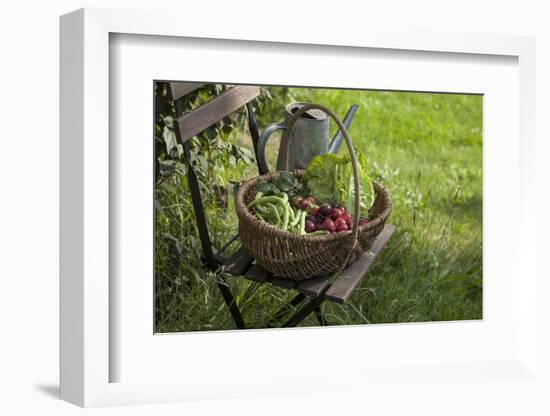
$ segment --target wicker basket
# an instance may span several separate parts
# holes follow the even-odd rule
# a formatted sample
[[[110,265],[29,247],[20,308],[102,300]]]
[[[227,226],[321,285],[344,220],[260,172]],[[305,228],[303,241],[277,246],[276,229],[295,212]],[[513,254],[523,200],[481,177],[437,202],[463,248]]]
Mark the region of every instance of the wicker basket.
[[[295,280],[303,280],[318,276],[325,276],[342,270],[362,253],[371,247],[376,237],[382,230],[392,208],[388,193],[380,184],[373,182],[375,194],[375,202],[367,222],[359,227],[359,197],[360,193],[356,160],[349,134],[340,119],[328,108],[315,104],[303,105],[291,118],[285,131],[282,143],[288,143],[291,131],[297,119],[306,111],[313,108],[321,109],[334,119],[343,133],[351,158],[355,189],[354,219],[351,231],[321,235],[301,235],[281,230],[253,216],[247,208],[248,204],[253,201],[256,195],[256,182],[260,179],[271,181],[280,174],[278,172],[266,174],[246,181],[241,184],[236,195],[236,209],[239,222],[239,235],[243,245],[250,255],[256,259],[257,263],[275,275]],[[304,170],[297,170],[293,173],[299,178],[304,174]],[[284,166],[288,166],[288,157]]]

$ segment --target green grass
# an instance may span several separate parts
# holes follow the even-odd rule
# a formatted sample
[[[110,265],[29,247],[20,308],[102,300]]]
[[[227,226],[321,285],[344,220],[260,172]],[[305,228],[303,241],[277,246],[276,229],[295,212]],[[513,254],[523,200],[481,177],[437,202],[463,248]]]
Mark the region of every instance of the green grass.
[[[371,176],[382,183],[391,193],[394,208],[389,222],[396,225],[397,231],[384,252],[348,302],[342,306],[326,302],[323,310],[332,324],[362,324],[479,319],[482,315],[482,96],[464,95],[312,89],[294,89],[291,97],[297,101],[316,102],[330,107],[343,117],[352,102],[360,106],[349,132],[356,146],[368,158]],[[199,249],[194,227],[188,235],[178,235],[178,221],[189,221],[189,200],[185,201],[185,186],[182,182],[175,191],[162,202],[166,218],[159,219],[180,242],[193,246],[187,253],[186,260],[169,265],[158,261],[157,288],[171,288],[164,298],[157,302],[157,331],[183,331],[234,328],[233,324],[215,284],[216,276],[204,273],[198,258]],[[233,278],[227,281],[237,297],[249,326],[257,328],[290,296],[288,292],[266,285],[249,291],[250,281]],[[230,197],[228,210],[212,208],[208,213],[215,242],[220,242],[234,231],[236,222]],[[254,174],[252,169],[241,166],[238,171],[241,176]],[[249,140],[239,128],[234,140],[243,141]],[[179,192],[181,208],[174,208],[174,194]],[[318,325],[314,317],[304,322],[301,326]],[[169,249],[170,241],[160,248],[160,255]],[[277,146],[275,142],[270,148],[272,161]],[[277,88],[272,88],[272,95],[277,98]],[[157,239],[157,251],[164,241]]]

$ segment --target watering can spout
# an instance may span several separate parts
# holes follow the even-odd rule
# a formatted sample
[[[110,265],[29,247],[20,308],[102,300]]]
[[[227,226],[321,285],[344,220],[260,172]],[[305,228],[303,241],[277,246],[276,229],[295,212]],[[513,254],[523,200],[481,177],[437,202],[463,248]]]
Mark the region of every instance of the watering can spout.
[[[328,153],[337,153],[340,146],[343,140],[343,134],[339,128],[329,146]],[[343,124],[348,130],[358,108],[358,104],[352,104],[345,116],[343,120]]]

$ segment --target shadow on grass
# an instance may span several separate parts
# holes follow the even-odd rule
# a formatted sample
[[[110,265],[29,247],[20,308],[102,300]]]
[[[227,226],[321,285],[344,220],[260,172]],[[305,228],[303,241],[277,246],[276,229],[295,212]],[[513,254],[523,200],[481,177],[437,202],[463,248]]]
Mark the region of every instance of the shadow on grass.
[[[459,203],[449,200],[440,199],[431,202],[431,207],[433,210],[445,215],[449,218],[452,218],[454,222],[456,222],[467,219],[470,221],[475,221],[475,224],[481,226],[482,222],[483,206],[481,195],[477,194]]]
[[[442,228],[439,223],[422,223],[410,228],[398,226],[396,234],[354,294],[351,301],[355,309],[362,308],[362,314],[368,317],[371,323],[396,323],[482,319],[482,263],[481,234],[469,234],[467,243],[458,244],[452,239],[447,238],[454,222]],[[351,310],[347,310],[351,315],[346,318],[350,321],[356,321],[361,318]]]

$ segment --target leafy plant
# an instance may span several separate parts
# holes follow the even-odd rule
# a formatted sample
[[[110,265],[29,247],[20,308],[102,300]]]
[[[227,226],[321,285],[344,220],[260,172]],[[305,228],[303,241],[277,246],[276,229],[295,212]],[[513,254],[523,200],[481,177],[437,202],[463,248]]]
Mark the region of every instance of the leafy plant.
[[[202,252],[187,180],[188,162],[192,163],[200,187],[205,214],[208,220],[209,230],[214,246],[222,246],[236,230],[236,221],[232,204],[233,185],[249,175],[249,171],[255,160],[251,150],[241,145],[234,139],[236,127],[242,125],[245,114],[241,112],[224,119],[190,141],[190,159],[186,160],[182,143],[177,142],[174,126],[175,114],[191,111],[216,96],[227,87],[222,85],[207,85],[175,101],[170,101],[165,83],[155,83],[155,169],[156,175],[154,204],[156,213],[155,226],[155,296],[156,311],[155,320],[157,327],[163,327],[173,319],[177,305],[190,301],[189,294],[196,289],[196,285],[204,285],[209,273],[204,268],[201,260]],[[216,280],[215,276],[209,279]]]
[[[298,195],[304,195],[304,186],[301,180],[296,177],[292,172],[286,171],[281,171],[279,175],[269,182],[264,179],[257,180],[256,186],[257,192],[261,192],[265,195],[278,195],[284,193],[288,194],[289,200]]]
[[[353,212],[355,196],[354,180],[351,159],[349,155],[327,153],[313,158],[308,165],[305,172],[304,179],[311,194],[315,196],[319,202],[328,202],[333,205],[343,204],[349,212]],[[360,201],[361,215],[366,216],[374,202],[374,192],[371,180],[367,174],[366,158],[358,151],[356,151],[357,166],[360,185]]]

